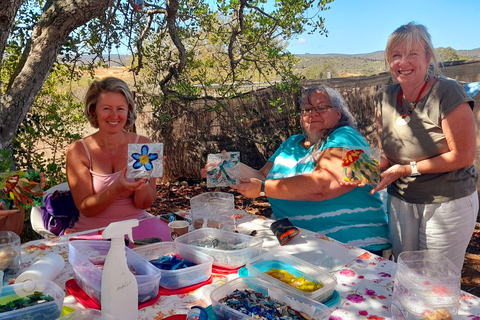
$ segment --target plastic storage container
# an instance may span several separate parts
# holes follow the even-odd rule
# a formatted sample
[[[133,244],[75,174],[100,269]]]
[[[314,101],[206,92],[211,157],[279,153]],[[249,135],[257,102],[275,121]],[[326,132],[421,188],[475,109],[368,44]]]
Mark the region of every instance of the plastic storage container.
[[[460,296],[460,274],[456,266],[448,259],[440,253],[428,251],[413,251],[411,252],[404,252],[399,255],[392,300],[392,316],[396,319],[417,319],[421,318],[423,314],[441,309],[445,309],[452,315],[456,315],[458,311],[458,307]]]
[[[29,281],[3,287],[3,289],[0,295],[0,305],[4,305],[8,302],[39,292],[50,296],[55,300],[36,305],[6,312],[0,313],[0,319],[11,320],[21,320],[25,319],[46,320],[56,319],[61,315],[63,306],[63,301],[65,294],[63,290],[55,283],[49,280],[38,280],[36,281]]]
[[[246,266],[248,270],[249,276],[258,277],[281,288],[287,292],[291,291],[295,293],[320,302],[326,300],[333,294],[337,281],[335,277],[326,271],[305,261],[290,255],[280,252],[267,252],[249,261]],[[321,288],[311,292],[300,290],[265,273],[271,269],[281,269],[286,271],[296,277],[303,277],[307,280],[322,284]]]
[[[195,229],[206,228],[215,228],[230,231],[235,231],[235,210],[234,195],[230,193],[220,192],[206,192],[190,198],[192,224]]]
[[[174,242],[161,242],[143,246],[133,249],[137,253],[145,259],[149,261],[158,259],[159,257],[171,255],[177,255],[179,258],[189,260],[197,265],[176,270],[167,270],[159,269],[161,273],[160,284],[161,287],[172,290],[182,288],[200,283],[207,280],[211,277],[213,258],[206,254],[187,246],[178,247]]]
[[[263,239],[223,230],[219,229],[203,228],[188,233],[173,240],[179,248],[186,245],[203,252],[213,257],[213,265],[223,268],[230,269],[235,269],[244,266],[248,261],[261,253]],[[219,249],[224,247],[224,243],[236,248],[230,249]]]
[[[331,313],[329,308],[319,302],[310,299],[291,291],[286,291],[273,284],[254,277],[242,277],[231,281],[212,291],[210,295],[213,311],[216,317],[220,319],[236,320],[245,319],[254,319],[252,317],[233,309],[219,301],[236,290],[242,291],[246,289],[250,289],[257,292],[261,292],[264,296],[268,296],[275,300],[286,303],[294,309],[305,313],[313,320],[328,319]],[[300,305],[302,307],[296,307]]]
[[[7,280],[10,276],[14,276],[20,271],[21,257],[21,240],[19,236],[15,233],[11,231],[0,231],[0,271],[4,271],[4,275]]]
[[[88,296],[100,304],[101,298],[101,288],[102,270],[97,266],[103,266],[110,247],[110,241],[79,240],[69,241],[69,254],[68,259],[73,268],[76,282]],[[138,289],[138,303],[140,304],[152,300],[158,295],[160,278],[161,277],[160,270],[154,267],[154,266],[131,249],[126,248],[127,263],[131,269],[135,270],[135,277],[137,281]]]

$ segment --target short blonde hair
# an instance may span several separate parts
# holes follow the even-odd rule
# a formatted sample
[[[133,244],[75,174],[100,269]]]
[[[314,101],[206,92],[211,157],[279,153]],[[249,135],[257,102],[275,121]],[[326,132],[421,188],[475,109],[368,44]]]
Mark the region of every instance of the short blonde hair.
[[[400,44],[405,43],[408,49],[412,46],[413,43],[418,42],[424,46],[427,57],[430,57],[430,66],[429,73],[434,76],[441,76],[442,74],[438,65],[437,58],[437,54],[432,43],[430,34],[428,32],[426,27],[420,24],[413,22],[401,26],[394,31],[390,36],[387,43],[385,51],[385,59],[388,69],[389,60],[394,47]]]
[[[137,117],[133,95],[128,86],[123,80],[113,77],[108,77],[102,80],[96,80],[90,85],[85,96],[84,103],[85,107],[84,112],[87,119],[93,128],[99,128],[98,119],[95,110],[100,94],[105,92],[118,93],[122,94],[124,96],[128,106],[128,111],[126,123],[123,129],[128,130],[135,122]]]

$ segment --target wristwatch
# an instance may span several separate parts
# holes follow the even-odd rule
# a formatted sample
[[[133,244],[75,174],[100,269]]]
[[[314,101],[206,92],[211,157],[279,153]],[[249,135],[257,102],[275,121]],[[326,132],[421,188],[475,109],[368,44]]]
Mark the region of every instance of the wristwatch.
[[[265,181],[262,181],[261,188],[259,195],[261,196],[265,196],[265,191],[264,193],[265,187]]]
[[[416,161],[412,161],[410,162],[411,170],[411,175],[409,176],[420,176],[421,174],[421,172],[420,174],[417,168],[417,164]]]

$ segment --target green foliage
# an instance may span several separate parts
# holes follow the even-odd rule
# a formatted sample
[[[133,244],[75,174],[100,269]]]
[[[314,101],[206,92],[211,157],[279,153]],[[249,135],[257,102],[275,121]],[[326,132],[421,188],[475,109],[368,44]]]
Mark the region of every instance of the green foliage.
[[[330,77],[335,78],[357,76],[366,76],[378,74],[386,71],[384,60],[379,58],[379,60],[350,56],[317,55],[301,55],[299,61],[294,68],[294,72],[305,77],[307,79],[327,79],[328,72],[330,72]]]
[[[11,159],[11,154],[10,150],[1,150],[0,148],[0,173],[3,172],[8,172],[12,170],[13,162],[12,157]]]
[[[448,48],[441,48],[435,49],[442,60],[443,61],[453,61],[464,60],[466,59],[461,59],[459,55],[457,54],[456,50],[451,47],[446,47]]]
[[[323,20],[318,13],[328,9],[328,4],[333,0],[307,1],[290,0],[268,1],[262,0],[243,2],[244,1],[217,0],[215,10],[203,0],[181,2],[176,25],[179,37],[185,48],[186,62],[182,73],[176,73],[165,89],[173,94],[151,90],[158,88],[163,78],[173,68],[178,67],[177,61],[180,57],[164,23],[154,21],[149,29],[157,30],[145,36],[142,54],[144,68],[140,71],[141,77],[137,77],[137,89],[148,104],[152,103],[156,111],[155,115],[162,123],[169,118],[161,114],[165,112],[178,113],[178,108],[166,110],[166,100],[175,100],[174,104],[205,97],[220,99],[231,99],[253,89],[257,89],[259,85],[268,86],[282,81],[297,82],[297,77],[292,71],[298,59],[285,50],[287,42],[295,36],[307,30],[321,34],[327,34]],[[145,18],[141,18],[136,21],[140,24],[145,24]],[[180,108],[188,112],[186,104]],[[165,98],[159,99],[159,95]]]

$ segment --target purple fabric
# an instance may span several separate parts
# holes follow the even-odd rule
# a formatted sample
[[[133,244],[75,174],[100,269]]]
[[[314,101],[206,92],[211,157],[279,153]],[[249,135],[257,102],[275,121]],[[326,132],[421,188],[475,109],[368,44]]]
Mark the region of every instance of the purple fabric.
[[[56,235],[63,235],[66,229],[73,227],[79,216],[79,212],[75,205],[73,198],[69,190],[63,191],[58,191],[58,190],[51,194],[47,194],[44,200],[44,206],[41,207],[41,212],[43,223],[45,228]]]

